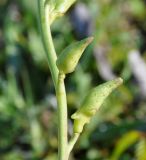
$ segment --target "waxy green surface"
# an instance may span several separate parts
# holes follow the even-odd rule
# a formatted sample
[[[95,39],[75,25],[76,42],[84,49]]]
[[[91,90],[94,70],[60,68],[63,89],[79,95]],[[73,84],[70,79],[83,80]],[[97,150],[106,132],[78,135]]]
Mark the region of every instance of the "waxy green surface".
[[[91,37],[87,38],[83,40],[76,42],[70,45],[66,48],[63,51],[59,56],[56,63],[59,70],[61,72],[65,74],[67,74],[73,72],[75,69],[81,56],[88,45],[92,42],[93,38],[94,37]]]
[[[48,7],[50,14],[49,16],[50,20],[49,19],[51,25],[55,19],[64,15],[70,7],[74,4],[76,0],[46,0],[45,3],[45,5],[48,5]]]
[[[120,78],[116,78],[118,79],[115,79],[100,85],[91,90],[89,94],[85,97],[85,99],[82,104],[80,108],[70,117],[73,119],[74,119],[74,131],[75,133],[79,133],[82,132],[83,128],[83,126],[87,123],[89,123],[91,118],[95,115],[98,110],[110,93],[120,85],[122,84],[123,80]]]

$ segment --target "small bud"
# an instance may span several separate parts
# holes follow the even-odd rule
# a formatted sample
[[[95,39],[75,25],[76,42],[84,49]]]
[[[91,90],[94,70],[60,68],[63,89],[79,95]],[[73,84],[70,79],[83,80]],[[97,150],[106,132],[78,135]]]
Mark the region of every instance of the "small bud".
[[[65,14],[67,11],[73,4],[76,0],[46,0],[45,3],[45,5],[48,5],[50,15],[49,16],[50,20],[49,18],[50,24],[57,18]]]
[[[86,97],[81,106],[71,117],[73,120],[74,118],[74,132],[77,133],[81,133],[83,129],[83,127],[87,122],[88,124],[90,120],[95,114],[99,108],[103,103],[106,98],[107,98],[110,93],[120,85],[122,84],[123,80],[121,78],[117,78],[117,79],[112,80],[98,86],[91,90],[91,91]]]
[[[56,63],[59,70],[60,71],[64,73],[65,74],[66,74],[70,73],[74,71],[76,66],[77,66],[79,60],[84,51],[88,45],[92,42],[93,38],[94,37],[89,37],[91,38],[87,38],[83,40],[76,42],[70,45],[66,48],[64,50],[59,56]]]
[[[64,14],[72,5],[76,0],[59,0],[61,1],[58,0],[58,3],[56,7],[56,11],[57,9],[59,13],[60,12],[62,14]]]

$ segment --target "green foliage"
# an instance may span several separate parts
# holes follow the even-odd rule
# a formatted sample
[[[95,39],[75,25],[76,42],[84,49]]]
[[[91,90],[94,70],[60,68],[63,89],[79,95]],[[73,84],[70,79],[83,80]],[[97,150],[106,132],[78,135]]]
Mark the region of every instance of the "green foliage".
[[[100,69],[99,65],[96,61],[92,51],[96,51],[96,47],[103,47],[106,51],[105,56],[111,67],[112,71],[116,75],[120,76],[125,80],[124,84],[109,96],[100,109],[92,119],[89,125],[86,126],[84,132],[75,147],[74,152],[69,159],[84,160],[106,160],[110,158],[118,146],[118,141],[131,132],[139,132],[139,138],[132,142],[128,139],[120,155],[120,159],[129,160],[141,158],[145,155],[145,141],[146,123],[145,119],[146,111],[146,105],[145,98],[142,97],[138,82],[129,65],[128,59],[129,51],[135,49],[139,50],[142,58],[145,62],[146,58],[145,38],[146,14],[145,0],[139,0],[81,0],[80,2],[87,6],[89,12],[93,23],[91,24],[93,27],[92,33],[95,37],[94,44],[85,51],[84,55],[74,73],[66,78],[66,84],[68,103],[69,117],[78,109],[87,94],[93,87],[106,81],[100,73]],[[18,0],[12,1],[4,0],[0,0],[0,160],[23,160],[27,159],[36,160],[40,159],[51,160],[57,160],[57,126],[56,103],[53,84],[39,33],[39,29],[37,19],[37,7],[36,0]],[[71,10],[79,3],[76,3],[67,14],[53,23],[51,27],[54,42],[56,50],[59,56],[62,50],[72,42],[78,40],[74,33],[76,32],[69,19]],[[69,120],[69,138],[72,131],[72,122]],[[80,23],[79,27],[84,28]]]
[[[111,160],[115,160],[119,159],[122,153],[132,145],[137,142],[140,137],[140,133],[136,131],[132,131],[128,133],[127,133],[124,135],[123,136],[118,142],[111,158]]]
[[[145,160],[146,158],[146,140],[143,136],[139,141],[136,147],[136,156],[137,160]]]

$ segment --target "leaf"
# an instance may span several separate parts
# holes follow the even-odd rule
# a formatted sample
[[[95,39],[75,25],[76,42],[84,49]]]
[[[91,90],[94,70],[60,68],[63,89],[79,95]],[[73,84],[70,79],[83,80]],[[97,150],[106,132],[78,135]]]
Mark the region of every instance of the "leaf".
[[[137,142],[140,137],[140,132],[136,131],[131,131],[123,135],[119,141],[118,142],[115,148],[115,150],[114,150],[110,160],[118,160],[123,152],[127,149],[132,145]]]
[[[146,160],[146,139],[142,137],[136,147],[136,154],[135,152],[136,156],[136,159],[139,160]]]

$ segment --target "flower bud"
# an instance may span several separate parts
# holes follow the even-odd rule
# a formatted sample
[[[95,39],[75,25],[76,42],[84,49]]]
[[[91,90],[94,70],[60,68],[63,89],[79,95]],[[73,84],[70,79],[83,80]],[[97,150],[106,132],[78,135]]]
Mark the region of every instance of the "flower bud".
[[[70,45],[66,48],[64,50],[59,56],[56,63],[59,70],[59,71],[65,73],[63,74],[67,74],[70,73],[74,71],[76,66],[77,66],[79,60],[81,56],[86,48],[91,42],[93,39],[93,37],[89,37],[91,38],[87,38],[83,40],[76,42]]]
[[[44,2],[46,3],[44,4],[49,6],[49,14],[50,12],[49,18],[50,24],[57,18],[65,14],[66,12],[72,5],[76,0],[47,0]]]
[[[76,0],[58,0],[57,7],[56,5],[56,10],[59,10],[57,11],[63,14],[69,9]]]
[[[73,120],[74,118],[74,132],[77,133],[81,133],[83,129],[83,127],[87,122],[88,124],[90,120],[95,114],[104,101],[112,91],[118,87],[118,86],[122,84],[123,80],[121,78],[117,78],[117,79],[112,80],[98,86],[91,90],[91,92],[86,96],[84,101],[83,102],[81,106],[71,117]]]

